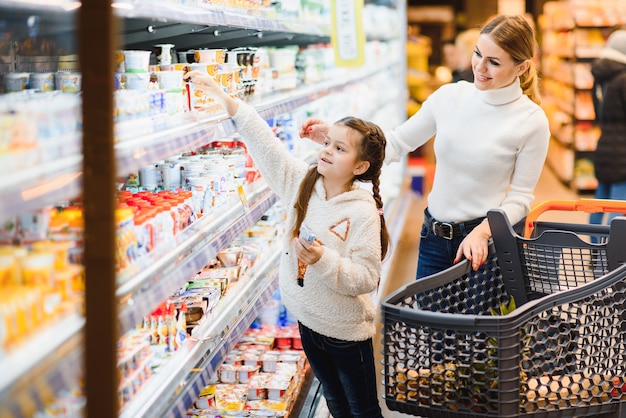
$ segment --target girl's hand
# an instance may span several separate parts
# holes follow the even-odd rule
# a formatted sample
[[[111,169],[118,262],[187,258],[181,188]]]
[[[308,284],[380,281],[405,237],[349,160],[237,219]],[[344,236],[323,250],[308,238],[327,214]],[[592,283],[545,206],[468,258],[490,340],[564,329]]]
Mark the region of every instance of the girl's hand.
[[[323,120],[315,118],[308,118],[302,125],[299,134],[301,138],[307,138],[321,145],[324,143],[329,127]]]
[[[308,265],[315,264],[321,257],[323,255],[324,249],[323,245],[319,241],[315,240],[310,243],[303,239],[295,236],[294,241],[294,245],[296,252],[297,258],[302,262]]]
[[[483,265],[489,253],[488,248],[489,240],[491,236],[490,228],[487,220],[485,220],[470,232],[463,240],[460,245],[453,263],[459,262],[464,257],[471,261],[472,269],[476,270]]]
[[[207,73],[195,70],[188,72],[183,76],[184,80],[192,82],[194,84],[194,88],[199,90],[211,97],[218,103],[224,107],[231,117],[237,112],[238,106],[237,101],[232,98],[214,78]]]

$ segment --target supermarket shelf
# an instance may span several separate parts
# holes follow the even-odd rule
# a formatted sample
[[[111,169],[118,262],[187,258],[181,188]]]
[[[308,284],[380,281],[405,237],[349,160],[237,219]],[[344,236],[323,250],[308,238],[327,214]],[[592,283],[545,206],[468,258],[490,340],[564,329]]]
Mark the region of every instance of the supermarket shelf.
[[[42,408],[45,402],[49,402],[51,397],[63,389],[70,387],[79,387],[81,376],[81,368],[76,366],[82,364],[82,336],[81,331],[85,323],[84,318],[77,314],[71,314],[40,330],[33,336],[0,359],[0,416],[21,417],[30,417],[38,409]]]
[[[265,185],[257,185],[249,198],[252,203],[246,208],[241,202],[231,201],[224,206],[229,209],[213,219],[206,218],[206,222],[199,222],[187,231],[187,239],[178,247],[151,265],[127,283],[119,287],[117,294],[123,302],[119,317],[121,334],[136,326],[146,313],[153,309],[212,259],[224,248],[244,231],[255,224],[268,209],[276,202],[277,198]],[[13,417],[28,417],[43,406],[45,401],[49,401],[52,395],[70,387],[79,387],[81,369],[75,365],[82,363],[82,331],[85,321],[80,315],[70,315],[43,329],[13,352],[0,357],[0,369],[4,371],[0,376],[0,417],[5,412]],[[192,368],[189,363],[197,364],[198,353],[216,351],[216,347],[206,346],[211,341],[216,344],[224,344],[225,337],[215,338],[211,337],[227,319],[246,322],[249,314],[235,311],[246,305],[240,302],[253,296],[261,300],[263,296],[262,288],[251,290],[246,286],[241,290],[234,289],[223,305],[232,306],[222,314],[224,318],[212,317],[210,328],[199,333],[201,340],[208,340],[201,344],[192,345],[187,357],[172,364],[187,372]],[[240,326],[242,333],[256,316],[252,316],[248,323]],[[168,368],[162,375],[175,376]],[[223,329],[239,330],[231,324]],[[247,286],[263,281],[257,278]],[[241,334],[231,337],[236,341]],[[228,351],[230,347],[226,346],[222,350]]]
[[[214,211],[223,213],[215,216],[208,216],[190,227],[185,233],[184,241],[156,260],[150,260],[148,265],[137,266],[138,273],[118,287],[117,294],[120,304],[118,317],[120,334],[124,334],[141,322],[145,315],[153,310],[185,282],[215,258],[217,254],[247,229],[254,225],[278,199],[275,194],[265,187],[249,198],[253,201],[247,208],[239,201],[233,199]]]
[[[183,152],[198,148],[211,142],[215,134],[216,129],[222,118],[210,117],[200,122],[191,120],[191,115],[186,115],[186,119],[177,126],[117,143],[115,147],[117,174],[122,177],[143,167]]]
[[[165,409],[192,402],[204,383],[192,384],[199,378],[206,381],[257,315],[259,309],[271,296],[277,287],[276,272],[268,273],[280,253],[276,251],[259,270],[256,277],[232,288],[211,315],[195,333],[196,340],[175,355],[159,374],[154,383],[147,383],[146,396],[153,396],[156,391],[160,394],[154,402],[160,402],[161,406],[149,405],[150,414],[158,407]],[[79,387],[81,367],[75,367],[82,362],[82,330],[86,321],[80,315],[70,315],[43,329],[11,354],[0,358],[0,368],[3,372],[0,378],[0,416],[27,417],[43,407],[53,394],[70,387]],[[141,274],[137,284],[119,287],[118,293],[125,301],[125,309],[121,309],[119,319],[122,333],[137,325],[146,314],[166,298],[186,280],[215,257],[217,253],[258,220],[277,200],[276,196],[263,186],[247,210],[239,203],[239,211],[231,201],[227,212],[195,231],[185,243],[150,267],[148,271]],[[185,387],[174,390],[177,396],[186,396],[175,402],[174,392],[164,395],[164,391],[173,390],[180,383]],[[134,417],[151,415],[138,415],[134,406],[122,415]],[[200,361],[204,364],[202,374],[192,372]],[[129,295],[142,285],[147,289],[138,295]],[[228,226],[212,234],[212,230],[230,222]],[[144,405],[141,397],[130,405]],[[177,384],[164,384],[161,379],[166,379]]]
[[[610,4],[599,7],[599,2],[548,2],[543,5],[543,14],[539,21],[542,37],[543,100],[548,117],[554,124],[551,128],[554,137],[560,144],[551,148],[547,161],[562,182],[569,187],[580,192],[587,192],[596,187],[591,161],[584,161],[584,153],[595,148],[595,142],[579,129],[581,124],[597,127],[591,94],[593,79],[591,72],[591,62],[598,57],[604,47],[604,32],[624,21],[624,16],[620,8]]]
[[[81,1],[69,0],[3,0],[3,7],[11,9],[28,10],[40,12],[53,12],[57,13],[61,12],[63,13],[78,9],[81,5]]]
[[[281,31],[321,36],[330,36],[330,29],[317,24],[313,24],[290,18],[286,18],[275,12],[264,9],[238,9],[225,6],[218,6],[206,7],[185,5],[164,1],[158,2],[151,0],[119,0],[114,3],[115,12],[119,17],[128,18],[142,18],[165,22],[180,22],[195,23],[206,26],[225,26],[247,28],[277,32]]]
[[[82,183],[82,155],[71,155],[45,164],[2,175],[0,179],[0,219],[4,219],[24,211],[39,209],[52,204],[56,201],[76,196],[81,191]]]
[[[183,151],[196,148],[212,141],[216,136],[221,137],[232,134],[236,131],[234,124],[224,111],[204,117],[200,114],[187,115],[186,120],[176,127],[116,144],[116,162],[118,175],[124,176],[131,172],[136,171],[143,166],[165,159]],[[281,91],[266,95],[252,96],[247,102],[255,107],[261,116],[267,119],[293,110],[312,101],[344,90],[352,85],[365,82],[369,78],[374,77],[380,73],[381,68],[370,68],[358,70],[330,80],[310,85],[302,86],[295,90]],[[401,69],[401,62],[390,62],[385,68]]]
[[[132,2],[127,0],[114,2],[115,13],[124,19],[124,29],[119,36],[118,43],[129,49],[151,49],[156,44],[164,42],[175,44],[179,51],[199,47],[209,48],[214,45],[219,48],[241,46],[242,42],[248,46],[257,46],[270,44],[275,46],[281,43],[302,45],[330,41],[330,26],[317,23],[291,19],[268,9],[247,10],[216,6],[206,7],[142,0]]]
[[[256,271],[251,279],[241,279],[220,301],[214,310],[193,333],[191,343],[183,350],[175,354],[168,363],[148,382],[137,396],[121,411],[120,416],[126,418],[152,417],[156,416],[185,417],[188,409],[193,403],[202,389],[214,378],[217,369],[257,316],[261,308],[272,296],[278,286],[278,260],[280,252],[276,249]]]
[[[13,176],[0,176],[0,193],[4,196],[0,203],[0,216],[4,218],[23,212],[51,205],[57,201],[74,197],[80,193],[82,185],[82,155],[77,154],[65,157],[43,165],[22,170]],[[234,122],[222,113],[195,120],[190,120],[191,114],[177,126],[131,140],[119,142],[115,145],[117,174],[123,176],[142,167],[184,151],[196,148],[209,142],[217,135],[224,136],[235,132]],[[364,82],[380,73],[381,68],[368,68],[359,70],[328,81],[301,87],[293,91],[284,91],[257,97],[250,100],[250,104],[254,105],[262,116],[268,119],[282,113],[288,112],[314,100],[342,91],[352,85]],[[401,62],[391,62],[385,68],[401,69]]]

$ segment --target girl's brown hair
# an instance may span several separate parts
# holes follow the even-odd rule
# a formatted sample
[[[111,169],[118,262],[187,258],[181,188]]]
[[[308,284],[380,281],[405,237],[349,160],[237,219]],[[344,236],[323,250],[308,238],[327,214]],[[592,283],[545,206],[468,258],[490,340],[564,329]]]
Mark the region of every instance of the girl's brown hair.
[[[534,32],[532,28],[524,16],[518,15],[511,16],[507,15],[500,15],[486,22],[481,31],[481,34],[488,34],[497,45],[508,53],[516,64],[520,64],[527,60],[529,64],[528,70],[523,73],[520,77],[521,89],[534,103],[541,104],[541,100],[539,90],[539,77],[533,61],[533,58],[537,50],[537,45]]]
[[[380,175],[385,156],[386,139],[383,132],[376,124],[354,117],[345,117],[334,123],[346,126],[360,133],[362,137],[358,149],[358,160],[370,162],[368,170],[364,173],[356,176],[354,181],[371,182],[373,196],[380,213],[381,229],[380,233],[381,243],[381,260],[387,254],[389,243],[389,235],[387,230],[383,213],[383,203],[380,193]],[[298,196],[294,206],[296,210],[296,219],[293,231],[294,236],[297,236],[306,215],[308,204],[316,182],[320,176],[314,164],[305,176],[300,185]]]

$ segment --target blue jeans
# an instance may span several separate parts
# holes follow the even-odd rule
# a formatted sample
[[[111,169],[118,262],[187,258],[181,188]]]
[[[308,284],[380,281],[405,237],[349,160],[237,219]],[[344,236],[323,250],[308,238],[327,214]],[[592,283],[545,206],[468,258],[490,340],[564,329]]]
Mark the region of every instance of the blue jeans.
[[[354,417],[373,418],[383,418],[377,395],[377,384],[372,339],[361,341],[346,341],[324,336],[298,323],[301,336],[302,345],[313,372],[321,384],[328,408],[333,418],[350,418]]]
[[[598,199],[626,200],[626,182],[607,183],[599,182],[595,194],[595,198]],[[589,221],[590,224],[603,225],[605,215],[604,211],[590,214]],[[607,216],[606,224],[610,225],[611,220],[617,216],[624,215],[619,213],[609,212]],[[596,237],[592,237],[592,242],[597,243],[598,241]]]
[[[419,279],[442,271],[452,266],[461,242],[467,234],[456,236],[451,240],[434,235],[430,225],[422,224],[419,247],[418,261],[416,279]]]

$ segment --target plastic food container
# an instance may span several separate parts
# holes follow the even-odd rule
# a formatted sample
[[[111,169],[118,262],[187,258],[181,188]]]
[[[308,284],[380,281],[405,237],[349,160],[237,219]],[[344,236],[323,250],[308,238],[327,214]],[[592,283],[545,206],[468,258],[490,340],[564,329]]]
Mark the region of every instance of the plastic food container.
[[[223,364],[220,368],[219,376],[222,383],[238,383],[237,369],[235,366],[227,364]]]
[[[60,90],[64,92],[71,93],[75,93],[81,91],[81,87],[82,77],[79,73],[60,73],[58,77],[60,85]]]
[[[150,74],[146,72],[144,73],[138,73],[126,72],[126,88],[132,90],[147,90],[149,86],[150,82]]]
[[[166,91],[171,92],[182,92],[184,83],[183,82],[183,76],[184,72],[175,70],[173,71],[158,71],[156,74],[158,83],[160,88]]]
[[[43,92],[52,91],[55,89],[55,80],[54,73],[46,72],[48,73],[30,73],[30,88]]]
[[[226,54],[226,50],[222,49],[201,49],[193,51],[194,55],[194,59],[196,63],[205,63],[214,64],[212,63],[222,64],[225,62]]]
[[[237,370],[237,379],[239,383],[243,384],[247,384],[250,380],[251,376],[259,372],[260,367],[259,366],[247,365],[242,365],[244,366],[240,366]]]
[[[124,64],[125,72],[130,73],[147,73],[149,70],[149,66],[151,51],[135,50],[134,51],[128,50],[123,51],[124,57]]]
[[[6,73],[3,78],[6,92],[15,92],[24,90],[29,87],[29,73]]]
[[[53,276],[54,262],[55,258],[53,252],[45,252],[37,253],[31,252],[21,260],[22,273],[24,282],[27,285],[36,286],[53,287]]]

